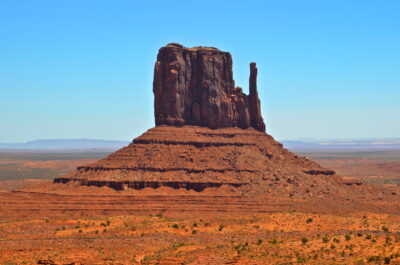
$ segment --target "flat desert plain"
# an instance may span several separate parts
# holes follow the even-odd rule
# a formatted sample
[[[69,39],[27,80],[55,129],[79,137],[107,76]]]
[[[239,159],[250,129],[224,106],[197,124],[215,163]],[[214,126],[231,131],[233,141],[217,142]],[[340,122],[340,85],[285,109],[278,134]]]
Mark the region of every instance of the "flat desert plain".
[[[0,264],[301,264],[400,264],[400,215],[378,212],[364,208],[352,211],[322,212],[317,207],[293,207],[293,200],[271,198],[262,203],[252,200],[249,196],[241,197],[233,190],[222,188],[206,191],[201,195],[192,190],[172,194],[172,189],[161,188],[157,191],[150,189],[123,193],[106,188],[86,187],[73,187],[68,191],[59,191],[54,187],[53,193],[41,193],[41,189],[51,183],[50,176],[59,176],[73,170],[76,166],[91,163],[107,154],[13,154],[0,155],[0,218]],[[400,152],[396,151],[380,152],[301,153],[326,167],[334,169],[341,176],[355,178],[374,185],[383,185],[398,193]],[[41,188],[29,188],[30,184]]]

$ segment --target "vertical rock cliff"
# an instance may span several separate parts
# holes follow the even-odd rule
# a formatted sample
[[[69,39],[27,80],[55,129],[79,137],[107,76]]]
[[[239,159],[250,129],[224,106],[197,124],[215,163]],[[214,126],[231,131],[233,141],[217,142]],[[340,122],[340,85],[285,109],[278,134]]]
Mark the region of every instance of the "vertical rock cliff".
[[[232,69],[232,59],[230,53],[221,51],[215,48],[205,47],[186,48],[179,44],[173,43],[161,48],[158,54],[154,73],[153,90],[155,97],[155,119],[156,125],[171,125],[175,126],[194,125],[212,128],[234,127],[245,128],[252,127],[260,131],[265,131],[265,126],[261,114],[256,82],[257,74],[255,63],[251,63],[250,86],[250,96],[245,95],[240,87],[235,87]]]

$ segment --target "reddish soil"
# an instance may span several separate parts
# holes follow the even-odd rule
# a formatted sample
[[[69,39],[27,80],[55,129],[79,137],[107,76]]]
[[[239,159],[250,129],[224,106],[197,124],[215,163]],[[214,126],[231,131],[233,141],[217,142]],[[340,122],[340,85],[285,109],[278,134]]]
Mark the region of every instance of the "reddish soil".
[[[105,218],[68,217],[58,218],[34,218],[11,221],[1,221],[0,226],[0,263],[5,264],[186,264],[387,264],[400,264],[400,216],[359,213],[353,216],[338,216],[306,213],[291,212],[234,216],[228,215],[217,217],[175,218],[161,214],[157,215],[139,216],[123,215]]]
[[[355,177],[368,183],[378,184],[393,183],[400,184],[400,161],[382,161],[382,159],[373,159],[367,158],[369,159],[318,159],[317,162],[324,166],[335,169],[336,172],[341,176]]]

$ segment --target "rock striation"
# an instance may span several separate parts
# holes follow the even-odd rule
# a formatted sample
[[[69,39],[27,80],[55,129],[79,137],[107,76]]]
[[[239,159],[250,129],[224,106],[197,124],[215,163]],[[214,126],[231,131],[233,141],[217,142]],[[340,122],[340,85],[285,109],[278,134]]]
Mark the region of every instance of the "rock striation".
[[[186,48],[179,44],[172,43],[160,49],[155,64],[153,88],[154,95],[155,121],[156,125],[168,125],[175,126],[194,125],[208,127],[213,129],[226,127],[253,128],[260,131],[265,131],[265,125],[261,114],[260,103],[257,90],[257,70],[255,62],[250,64],[249,95],[244,94],[241,88],[235,86],[232,68],[232,58],[230,53],[221,51],[215,48],[205,47]]]
[[[282,193],[288,196],[311,193],[315,195],[330,194],[335,191],[340,180],[333,171],[322,167],[312,161],[294,154],[285,149],[268,134],[252,129],[229,128],[213,129],[195,126],[158,126],[149,130],[137,138],[129,145],[92,164],[80,166],[77,170],[66,176],[55,179],[54,183],[62,183],[75,182],[87,186],[107,186],[117,190],[169,187],[176,189],[185,189],[200,192],[207,188],[217,188],[223,185],[235,188],[257,190],[261,193],[266,191]]]

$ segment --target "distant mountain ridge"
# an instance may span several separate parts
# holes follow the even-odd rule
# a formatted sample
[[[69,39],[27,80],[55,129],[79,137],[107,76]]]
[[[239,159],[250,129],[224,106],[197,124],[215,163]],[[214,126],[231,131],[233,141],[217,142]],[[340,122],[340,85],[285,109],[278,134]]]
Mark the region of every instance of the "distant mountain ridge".
[[[291,150],[296,150],[301,151],[308,150],[313,151],[317,150],[326,151],[332,150],[333,151],[337,150],[338,151],[344,150],[357,151],[379,151],[400,150],[400,139],[394,138],[388,139],[371,139],[349,140],[320,140],[322,141],[312,140],[299,141],[293,140],[284,140],[280,142],[287,148]]]
[[[107,140],[91,139],[45,139],[43,140],[37,140],[20,143],[0,143],[0,152],[15,151],[25,151],[23,152],[37,151],[41,152],[46,151],[60,151],[64,150],[73,151],[114,151],[128,145],[130,141]],[[378,139],[356,140],[283,140],[281,142],[285,148],[295,151],[341,151],[345,150],[350,151],[377,151],[400,150],[400,139],[396,138],[391,139]]]
[[[90,139],[47,139],[43,140],[38,140],[30,141],[22,143],[0,143],[0,149],[9,149],[32,150],[55,150],[88,149],[118,149],[123,147],[129,144],[129,141],[102,140]]]

